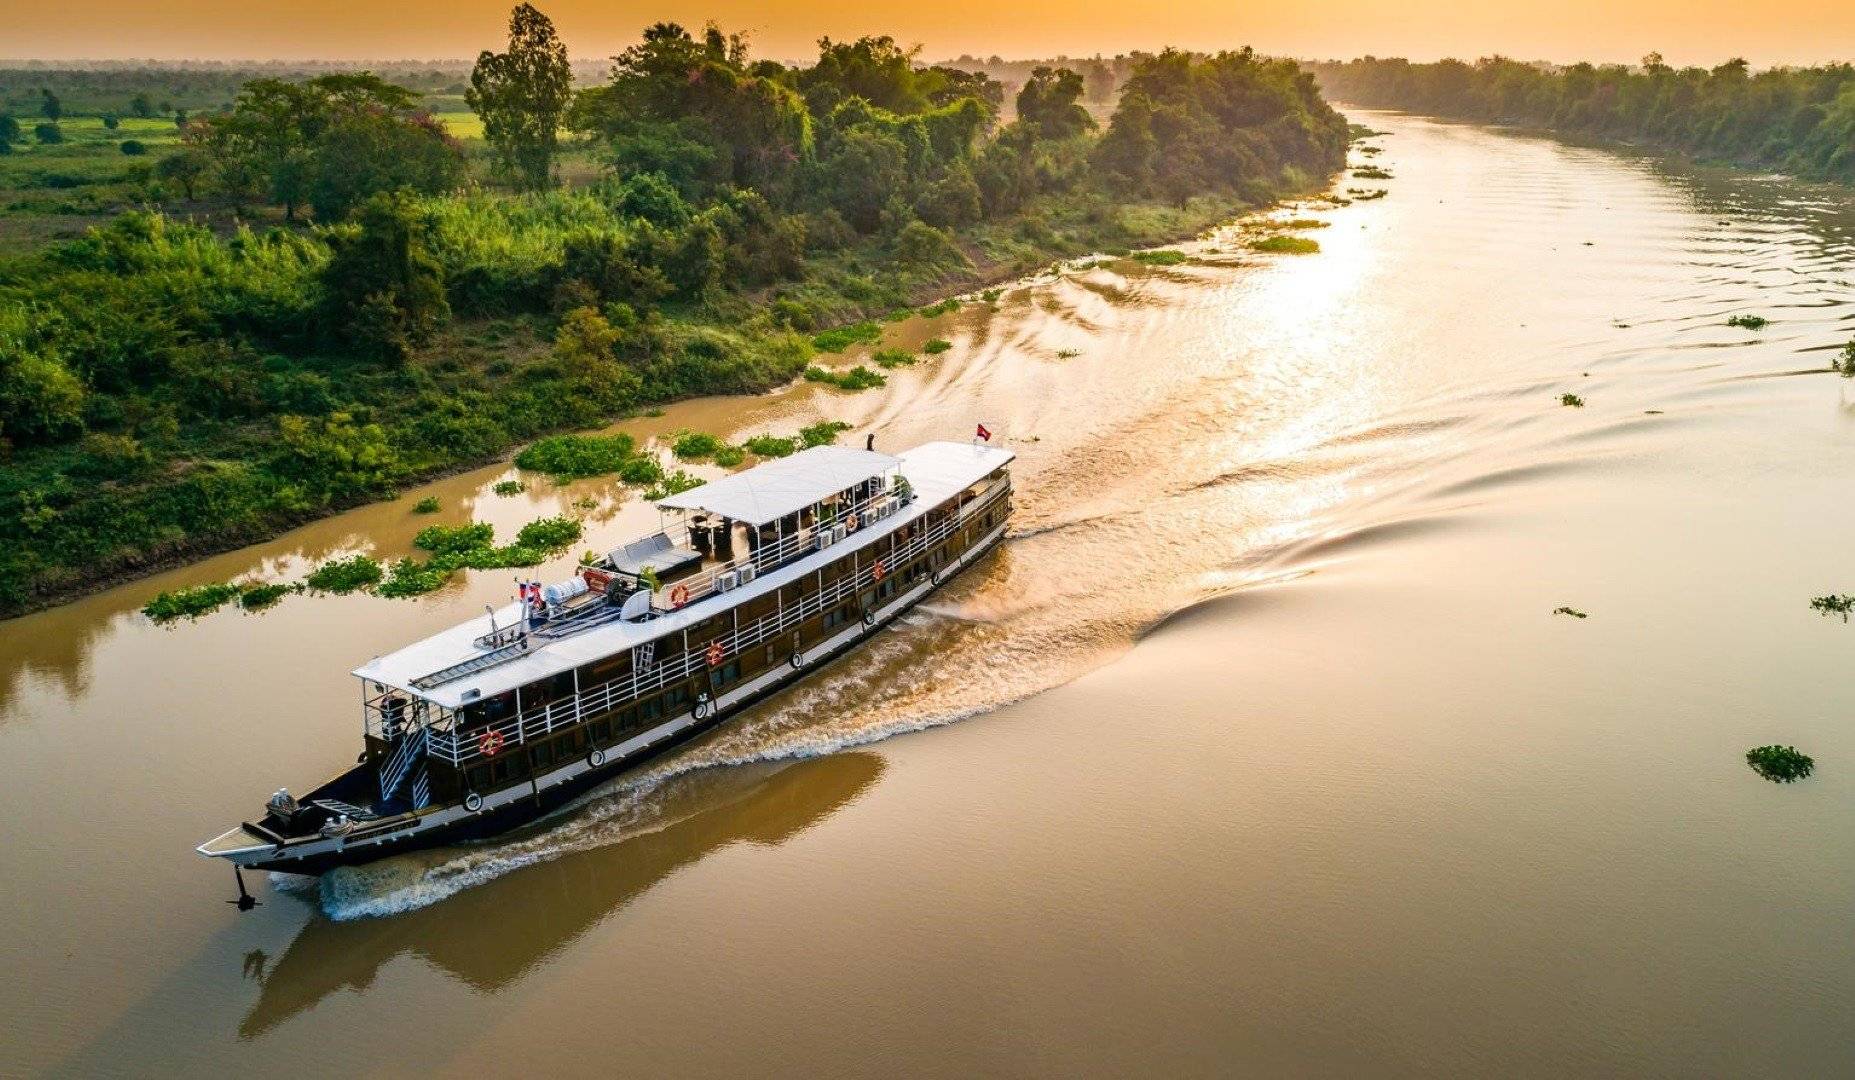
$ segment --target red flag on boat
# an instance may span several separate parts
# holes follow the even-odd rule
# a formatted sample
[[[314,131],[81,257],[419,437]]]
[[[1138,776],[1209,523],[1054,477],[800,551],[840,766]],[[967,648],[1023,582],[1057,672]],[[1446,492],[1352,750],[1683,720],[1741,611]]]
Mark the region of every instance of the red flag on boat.
[[[976,438],[989,442],[992,433],[987,429],[983,423],[978,423],[976,433]]]

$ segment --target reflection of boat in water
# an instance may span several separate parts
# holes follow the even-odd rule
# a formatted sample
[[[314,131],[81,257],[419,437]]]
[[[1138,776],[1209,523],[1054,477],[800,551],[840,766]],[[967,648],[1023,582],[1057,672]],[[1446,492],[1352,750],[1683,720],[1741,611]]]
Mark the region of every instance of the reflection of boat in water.
[[[365,989],[395,957],[412,952],[479,990],[498,990],[679,869],[739,841],[776,846],[821,821],[868,789],[884,771],[878,755],[853,752],[793,763],[743,766],[685,774],[658,794],[702,807],[683,819],[623,841],[562,856],[463,891],[436,904],[389,918],[335,922],[318,915],[301,931],[264,979],[257,1001],[240,1025],[241,1038],[259,1036],[342,988]]]
[[[314,874],[416,850],[490,836],[535,820],[612,777],[691,738],[857,646],[1001,543],[1011,511],[1010,450],[937,441],[894,456],[821,445],[658,501],[673,524],[606,555],[588,555],[575,577],[545,587],[524,585],[521,602],[380,657],[355,670],[362,683],[365,748],[357,765],[299,800],[279,790],[260,819],[235,827],[197,849],[241,867]]]

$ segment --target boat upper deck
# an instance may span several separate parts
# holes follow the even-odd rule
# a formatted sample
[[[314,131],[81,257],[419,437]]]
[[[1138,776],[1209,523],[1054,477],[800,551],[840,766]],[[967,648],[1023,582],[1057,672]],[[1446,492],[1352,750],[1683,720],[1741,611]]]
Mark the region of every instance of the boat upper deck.
[[[1014,453],[1001,447],[937,441],[916,447],[896,457],[834,447],[820,448],[754,468],[659,502],[663,509],[711,512],[755,524],[772,521],[851,485],[893,469],[905,478],[915,497],[907,506],[833,543],[772,568],[728,592],[727,605],[704,599],[642,619],[609,618],[578,632],[557,636],[530,634],[507,654],[481,643],[496,630],[506,639],[524,620],[523,605],[512,602],[491,615],[475,618],[362,665],[353,674],[452,710],[588,664],[703,621],[722,610],[764,595],[827,563],[875,542],[981,481],[1014,459]],[[482,660],[481,670],[464,671],[431,686],[430,675],[467,666]],[[817,469],[808,468],[807,455],[816,458]]]

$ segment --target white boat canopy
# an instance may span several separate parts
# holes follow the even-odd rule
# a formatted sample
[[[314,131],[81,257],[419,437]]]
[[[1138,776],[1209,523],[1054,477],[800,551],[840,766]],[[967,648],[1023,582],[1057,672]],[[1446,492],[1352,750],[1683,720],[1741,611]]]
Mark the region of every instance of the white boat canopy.
[[[901,464],[900,459],[871,451],[828,445],[806,449],[786,458],[773,460],[747,470],[659,500],[657,506],[663,510],[701,511],[757,526],[770,523],[895,469]]]

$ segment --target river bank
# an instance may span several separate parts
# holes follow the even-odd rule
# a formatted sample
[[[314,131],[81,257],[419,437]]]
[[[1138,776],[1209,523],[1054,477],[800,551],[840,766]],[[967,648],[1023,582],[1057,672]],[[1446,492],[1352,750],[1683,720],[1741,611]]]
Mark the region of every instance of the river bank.
[[[1208,227],[1267,208],[1236,197],[1212,195],[1193,198],[1181,206],[1146,203],[1091,205],[1085,200],[1044,199],[1018,218],[954,232],[964,260],[926,280],[909,274],[877,303],[838,296],[820,309],[832,312],[833,324],[813,327],[821,332],[870,320],[883,320],[886,333],[897,324],[896,314],[953,302],[977,302],[979,290],[1049,270],[1064,260],[1093,255],[1124,257],[1130,250],[1171,244],[1203,234]],[[0,590],[0,622],[277,537],[309,523],[371,503],[396,501],[403,490],[510,458],[534,438],[590,426],[578,421],[528,432],[520,439],[499,442],[398,472],[387,492],[351,492],[313,507],[275,509],[260,514],[240,513],[143,547],[120,547],[106,559],[44,578],[27,587],[10,580]],[[442,366],[448,355],[481,351],[474,343],[488,338],[498,342],[489,352],[517,357],[542,353],[547,347],[537,327],[525,320],[485,320],[458,326],[414,361],[421,366]],[[791,295],[787,288],[769,288],[729,303],[724,314],[678,318],[691,330],[720,325],[744,326],[762,322]],[[809,348],[787,365],[778,382],[748,381],[737,393],[763,394],[798,379],[815,356]],[[638,409],[600,419],[607,424],[715,391],[698,389],[646,400]],[[882,338],[851,348],[846,355],[859,358],[885,344]],[[37,535],[16,538],[29,549]],[[1282,192],[1283,199],[1315,192]]]

